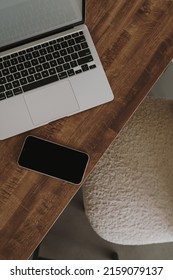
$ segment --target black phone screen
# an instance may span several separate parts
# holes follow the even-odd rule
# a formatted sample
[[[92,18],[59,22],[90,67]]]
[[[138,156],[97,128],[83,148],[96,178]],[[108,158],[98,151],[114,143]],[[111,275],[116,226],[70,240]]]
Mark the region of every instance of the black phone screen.
[[[18,164],[23,167],[57,178],[76,184],[81,183],[89,158],[87,154],[83,152],[61,145],[39,138],[32,136],[28,136],[25,141],[20,155],[19,157]]]

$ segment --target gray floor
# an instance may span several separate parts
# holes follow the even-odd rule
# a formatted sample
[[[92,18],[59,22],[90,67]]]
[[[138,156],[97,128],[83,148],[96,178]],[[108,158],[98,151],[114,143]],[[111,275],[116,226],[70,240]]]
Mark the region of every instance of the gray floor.
[[[124,246],[113,244],[104,240],[97,235],[92,229],[88,221],[83,208],[82,197],[82,190],[80,190],[71,202],[58,220],[43,241],[41,245],[39,254],[41,257],[59,260],[87,260],[100,260],[102,259],[109,260],[113,259],[112,255],[115,251],[119,254],[119,259],[124,260],[141,260],[155,259],[168,260],[173,260],[173,243],[168,243],[155,245],[135,246]]]

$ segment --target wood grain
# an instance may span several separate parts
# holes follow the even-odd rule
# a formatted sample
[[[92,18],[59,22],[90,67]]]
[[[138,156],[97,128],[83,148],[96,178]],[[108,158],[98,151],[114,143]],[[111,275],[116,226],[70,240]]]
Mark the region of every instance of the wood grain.
[[[90,162],[86,174],[86,178],[107,148],[137,108],[173,57],[173,1],[161,0],[87,0],[87,23],[115,96],[114,101],[71,117],[62,119],[37,129],[0,142],[0,259],[27,259],[46,234],[80,187],[62,182],[18,167],[16,162],[24,140],[27,135],[31,134],[85,151],[90,155]]]

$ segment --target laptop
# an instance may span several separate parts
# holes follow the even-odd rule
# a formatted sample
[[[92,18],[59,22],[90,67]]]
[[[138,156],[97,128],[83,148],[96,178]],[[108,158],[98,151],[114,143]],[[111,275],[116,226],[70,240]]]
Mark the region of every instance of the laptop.
[[[1,0],[0,3],[0,105],[0,140],[5,139],[46,124],[55,120],[78,113],[91,108],[105,103],[111,101],[114,97],[96,50],[86,25],[85,24],[85,0]]]

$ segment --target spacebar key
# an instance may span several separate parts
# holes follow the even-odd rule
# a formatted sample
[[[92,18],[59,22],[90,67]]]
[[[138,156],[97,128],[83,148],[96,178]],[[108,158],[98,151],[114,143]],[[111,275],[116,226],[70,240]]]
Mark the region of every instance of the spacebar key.
[[[26,92],[42,86],[46,85],[50,83],[52,83],[56,81],[58,81],[58,79],[57,75],[53,75],[53,76],[46,78],[45,78],[41,80],[36,81],[32,83],[25,85],[22,87],[24,92]]]

